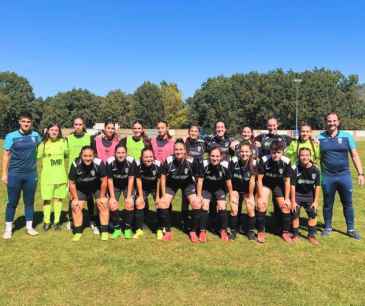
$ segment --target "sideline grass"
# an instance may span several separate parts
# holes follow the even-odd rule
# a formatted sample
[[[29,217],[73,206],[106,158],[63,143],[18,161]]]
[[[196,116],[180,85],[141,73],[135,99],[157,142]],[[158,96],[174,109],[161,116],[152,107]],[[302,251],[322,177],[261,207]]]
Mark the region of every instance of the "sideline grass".
[[[23,227],[16,231],[12,241],[0,241],[0,305],[220,305],[365,305],[365,270],[364,266],[365,254],[365,240],[355,241],[336,231],[330,238],[320,239],[321,245],[316,248],[303,239],[294,246],[287,245],[278,237],[270,234],[265,245],[258,245],[241,236],[234,242],[224,243],[210,233],[208,244],[192,245],[183,233],[174,229],[174,240],[168,243],[155,240],[154,235],[147,230],[144,239],[129,241],[125,240],[102,242],[87,229],[81,241],[77,243],[71,242],[71,235],[68,231],[43,233],[40,224],[36,227],[42,234],[33,238],[25,235]],[[357,227],[365,238],[365,226],[362,220],[365,212],[364,201],[365,191],[356,187],[356,176],[354,175],[354,197]],[[333,227],[342,232],[346,230],[340,202],[336,201]],[[41,202],[37,191],[37,218],[41,218]],[[0,191],[0,199],[4,206],[5,200],[5,190],[3,185]],[[16,216],[23,215],[23,205],[21,201]],[[360,155],[364,157],[365,143],[360,143]],[[175,210],[179,208],[180,198],[174,201]],[[4,207],[0,211],[0,218],[4,221]],[[18,219],[18,224],[24,224],[23,219]]]

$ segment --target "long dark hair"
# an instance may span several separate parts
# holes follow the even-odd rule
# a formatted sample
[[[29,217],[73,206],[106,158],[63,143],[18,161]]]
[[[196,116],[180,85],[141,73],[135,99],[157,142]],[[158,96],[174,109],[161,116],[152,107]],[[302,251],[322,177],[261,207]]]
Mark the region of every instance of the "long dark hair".
[[[249,168],[252,173],[254,171],[254,167],[253,160],[254,162],[253,154],[254,146],[246,141],[244,141],[240,143],[239,147],[240,149],[244,146],[248,146],[251,152],[251,155],[246,164]]]
[[[154,158],[155,158],[155,155],[151,146],[147,146],[143,148],[141,152],[140,161],[142,165],[143,163],[143,156],[146,151],[151,151]]]
[[[50,139],[49,134],[49,129],[53,127],[57,127],[59,130],[59,132],[57,136],[56,140],[63,139],[62,130],[60,124],[56,122],[52,122],[47,126],[46,131],[44,135],[44,137],[42,141],[43,147],[43,156],[45,152],[45,146],[48,140]]]
[[[82,147],[80,152],[79,155],[80,160],[81,158],[81,157],[84,151],[89,150],[91,150],[95,156],[95,150],[91,145],[87,145]]]
[[[105,120],[104,125],[104,129],[110,124],[112,124],[114,127],[115,128],[116,123],[110,118],[109,118]],[[112,139],[114,139],[119,136],[117,134],[114,128],[114,132],[112,136]],[[105,131],[103,130],[102,134],[105,136]]]
[[[248,126],[243,126],[241,130],[241,135],[242,133],[245,128],[249,128],[250,129],[252,134],[250,138],[250,142],[253,143],[254,143],[255,138],[254,135],[254,131],[252,127]]]
[[[44,145],[50,138],[49,135],[49,129],[53,127],[57,127],[59,130],[59,132],[57,136],[56,140],[61,139],[63,138],[62,131],[60,124],[56,122],[54,122],[50,123],[47,127],[46,130],[43,140]]]
[[[159,123],[162,123],[166,125],[167,129],[167,133],[166,133],[169,140],[170,138],[171,140],[172,136],[169,131],[169,125],[167,121],[165,120],[158,120],[157,125],[156,123],[156,127]]]
[[[77,119],[80,119],[82,121],[83,125],[83,132],[86,133],[87,131],[85,126],[85,122],[83,118],[81,116],[75,117],[73,120],[73,125]],[[75,134],[75,131],[74,131],[70,134]]]
[[[133,121],[132,126],[132,128],[135,124],[139,124],[141,125],[143,130],[141,136],[145,144],[149,144],[150,141],[147,135],[145,134],[143,121],[138,119],[137,119]]]
[[[301,141],[302,141],[301,137],[300,135],[297,142],[296,155],[298,158],[299,156],[300,151],[299,146]],[[315,148],[314,141],[312,137],[309,138],[310,144],[312,149],[314,154],[315,154]],[[310,124],[303,122],[300,126],[300,130],[304,127],[306,126],[310,128],[312,131],[312,128]]]

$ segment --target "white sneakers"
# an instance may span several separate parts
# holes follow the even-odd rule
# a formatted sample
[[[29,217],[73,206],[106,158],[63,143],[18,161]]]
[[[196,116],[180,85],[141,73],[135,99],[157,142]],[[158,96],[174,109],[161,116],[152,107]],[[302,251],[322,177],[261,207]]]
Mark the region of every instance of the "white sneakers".
[[[12,231],[4,231],[3,235],[3,239],[8,240],[12,238]]]
[[[7,224],[5,228],[5,230],[2,237],[3,237],[4,240],[10,240],[12,237],[12,227],[11,223],[10,225]],[[36,236],[40,234],[32,227],[28,227],[30,226],[26,227],[26,233],[31,236]]]
[[[33,228],[27,228],[26,231],[27,234],[31,236],[36,236],[40,234]]]

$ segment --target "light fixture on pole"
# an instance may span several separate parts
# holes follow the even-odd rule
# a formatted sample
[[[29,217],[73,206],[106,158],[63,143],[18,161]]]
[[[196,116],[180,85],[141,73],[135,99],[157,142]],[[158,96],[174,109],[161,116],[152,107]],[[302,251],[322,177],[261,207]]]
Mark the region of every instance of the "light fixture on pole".
[[[299,90],[299,86],[302,81],[302,79],[296,78],[292,81],[294,81],[296,88],[296,92],[295,113],[295,135],[297,138],[299,134],[298,127],[298,102]]]

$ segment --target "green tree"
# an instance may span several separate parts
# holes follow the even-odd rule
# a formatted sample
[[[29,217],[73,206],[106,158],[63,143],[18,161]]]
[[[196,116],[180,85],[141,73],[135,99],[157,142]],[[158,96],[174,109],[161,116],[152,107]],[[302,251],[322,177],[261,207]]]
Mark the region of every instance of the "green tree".
[[[2,104],[3,110],[2,114],[1,129],[7,131],[16,128],[18,124],[18,117],[21,112],[26,110],[29,111],[31,110],[31,104],[34,99],[33,89],[26,78],[20,76],[13,72],[0,72],[0,93],[2,96]]]
[[[159,86],[150,82],[144,82],[134,93],[134,98],[135,102],[133,106],[133,113],[136,119],[141,119],[146,127],[151,128],[155,126],[158,120],[165,120],[164,106],[162,99],[161,91]]]
[[[97,120],[98,114],[100,111],[100,106],[102,102],[101,98],[93,94],[89,91],[85,89],[74,89],[70,91],[59,93],[55,96],[46,99],[44,107],[44,112],[41,124],[43,128],[51,122],[56,122],[60,123],[62,127],[71,127],[74,118],[81,115],[84,119],[87,127],[92,127]]]
[[[133,121],[132,114],[132,108],[134,101],[132,96],[126,94],[120,90],[115,90],[110,92],[102,99],[102,103],[100,105],[100,111],[98,117],[98,121],[101,122],[105,121],[106,118],[111,118],[119,123],[121,127],[125,128],[130,127],[132,119]]]
[[[186,127],[188,120],[188,110],[182,98],[182,93],[176,84],[163,81],[160,85],[162,102],[163,102],[164,112],[166,115],[166,119],[171,127],[175,128]]]

